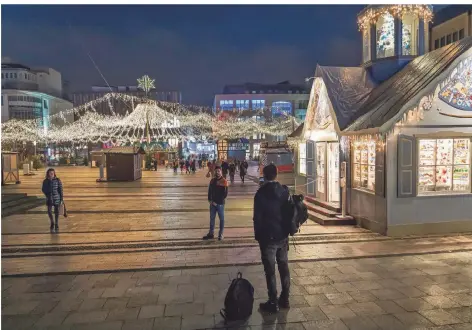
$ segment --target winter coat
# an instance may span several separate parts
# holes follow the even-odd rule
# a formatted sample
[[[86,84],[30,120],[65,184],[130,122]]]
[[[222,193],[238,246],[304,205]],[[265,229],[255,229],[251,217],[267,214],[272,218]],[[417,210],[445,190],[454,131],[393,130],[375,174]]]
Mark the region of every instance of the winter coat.
[[[60,204],[63,199],[63,188],[61,180],[56,177],[51,180],[47,179],[44,180],[42,186],[42,191],[46,197],[48,206],[49,205],[60,205]]]
[[[289,197],[289,193],[288,188],[275,181],[270,181],[263,184],[258,190],[254,198],[254,217],[253,215],[255,239],[261,243],[268,243],[272,241],[279,241],[288,237],[283,225],[282,207]]]
[[[213,202],[219,205],[221,205],[225,204],[225,200],[227,196],[228,192],[228,185],[227,180],[222,177],[220,178],[214,178],[210,181],[208,193],[208,200],[209,202]]]

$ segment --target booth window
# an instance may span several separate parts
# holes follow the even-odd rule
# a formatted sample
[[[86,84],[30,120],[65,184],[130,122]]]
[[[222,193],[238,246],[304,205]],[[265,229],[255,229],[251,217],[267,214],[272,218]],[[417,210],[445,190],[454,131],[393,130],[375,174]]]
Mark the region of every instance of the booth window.
[[[443,193],[452,192],[470,192],[470,138],[452,138],[450,139],[420,139],[418,143],[418,193],[423,193],[439,192]]]
[[[376,162],[376,145],[375,141],[366,141],[364,142],[354,142],[353,147],[353,154],[354,158],[353,165],[353,181],[352,183],[354,188],[359,188],[375,192],[375,184]]]
[[[402,16],[402,55],[417,55],[418,35],[419,21],[417,15],[409,13]]]
[[[306,175],[306,143],[300,143],[299,146],[299,174],[304,175]]]
[[[394,30],[394,18],[390,13],[386,13],[378,19],[376,26],[376,50],[377,58],[382,58],[394,56],[394,39],[395,35]]]
[[[236,109],[241,110],[248,110],[249,108],[249,100],[236,100]]]

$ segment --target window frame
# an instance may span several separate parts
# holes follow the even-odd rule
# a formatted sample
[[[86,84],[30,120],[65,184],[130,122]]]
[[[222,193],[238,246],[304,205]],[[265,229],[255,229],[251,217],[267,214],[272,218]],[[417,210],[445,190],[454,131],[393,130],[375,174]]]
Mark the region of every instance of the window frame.
[[[352,159],[351,164],[351,187],[354,189],[374,194],[376,194],[376,174],[378,165],[377,164],[377,143],[374,139],[369,141],[353,141],[351,145],[352,154],[351,155]],[[373,162],[369,164],[369,149],[367,152],[367,162],[363,164],[362,157],[362,150],[360,156],[358,163],[355,156],[356,152],[356,145],[364,144],[366,145],[373,144],[373,151],[374,155]],[[362,166],[367,166],[367,187],[362,187],[362,181],[363,177],[362,174]],[[369,189],[369,168],[373,166],[373,171],[371,171],[373,174],[373,189]],[[360,180],[358,184],[355,178],[355,170],[357,164],[361,167],[359,168],[360,174],[359,176]]]
[[[307,164],[306,166],[307,155],[306,151],[307,149],[307,145],[306,141],[303,143],[299,143],[298,152],[298,174],[301,176],[307,176]],[[305,171],[304,174],[301,170],[302,159],[303,161],[304,159],[304,164]],[[301,153],[302,147],[301,149],[302,144],[304,147],[304,156],[306,157],[300,157],[302,156]]]
[[[472,137],[468,136],[442,136],[438,137],[434,136],[428,137],[427,135],[416,138],[416,177],[416,187],[417,191],[416,196],[419,197],[444,196],[450,196],[468,194],[472,193],[472,150],[471,152],[472,144]],[[436,190],[436,167],[451,167],[451,190],[431,191],[420,191],[419,181],[420,179],[420,167],[426,168],[433,167],[434,179],[434,185]],[[437,152],[436,147],[438,140],[452,140],[452,164],[438,165],[436,161]],[[435,144],[434,165],[420,165],[420,140],[436,140]],[[454,140],[469,140],[469,151],[468,164],[454,164],[455,153],[454,146]],[[469,181],[467,190],[454,190],[454,168],[460,166],[464,167],[468,166]]]

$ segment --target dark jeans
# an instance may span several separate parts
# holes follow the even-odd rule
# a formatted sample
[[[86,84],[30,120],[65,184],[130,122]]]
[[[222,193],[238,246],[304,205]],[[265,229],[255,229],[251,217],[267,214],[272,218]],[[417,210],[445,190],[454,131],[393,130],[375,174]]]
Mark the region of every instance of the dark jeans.
[[[272,303],[277,301],[277,289],[275,271],[275,262],[277,262],[281,283],[282,291],[281,296],[288,298],[290,287],[290,273],[288,265],[288,238],[277,242],[263,243],[259,243],[261,252],[261,257],[265,272],[269,299]]]
[[[52,208],[54,208],[55,222],[56,225],[58,225],[59,213],[59,205],[55,205],[49,204],[47,205],[48,209],[48,214],[50,221],[51,225],[53,225],[54,224],[53,219],[52,212]]]

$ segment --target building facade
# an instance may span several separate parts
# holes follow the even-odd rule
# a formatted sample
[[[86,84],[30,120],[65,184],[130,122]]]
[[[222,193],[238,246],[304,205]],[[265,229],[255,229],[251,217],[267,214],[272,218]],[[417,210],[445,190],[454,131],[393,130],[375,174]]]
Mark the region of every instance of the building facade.
[[[370,6],[360,14],[359,23],[361,32],[370,31],[367,44],[375,47],[361,67],[317,67],[304,127],[299,130],[297,167],[299,176],[305,176],[304,187],[307,199],[317,205],[315,219],[322,224],[331,211],[340,212],[339,206],[361,226],[380,233],[391,236],[470,231],[472,227],[470,215],[472,211],[471,151],[472,133],[472,37],[467,37],[427,53],[422,40],[426,39],[427,30],[422,28],[432,19],[432,11],[428,6],[420,5],[416,8],[385,5]],[[406,25],[408,30],[418,32],[417,37],[404,31]],[[412,19],[413,24],[404,24],[403,18]],[[410,47],[408,54],[403,53],[409,43]]]
[[[137,97],[146,97],[146,93],[136,86],[92,86],[90,91],[80,92],[75,92],[71,94],[71,99],[74,105],[75,106],[79,106],[94,100],[99,99],[110,93],[120,93]],[[180,91],[157,91],[155,88],[148,92],[147,98],[159,101],[163,101],[175,103],[182,103],[182,95]],[[133,111],[130,107],[130,105],[118,100],[110,100],[114,113],[117,114],[124,115]],[[99,113],[105,115],[113,115],[108,102],[96,105],[95,110]]]
[[[437,12],[431,28],[430,49],[434,50],[462,39],[466,37],[472,36],[472,5],[451,5]]]
[[[304,121],[307,109],[309,97],[309,90],[306,85],[300,84],[292,84],[286,81],[276,84],[269,84],[249,83],[238,85],[229,85],[225,86],[222,94],[215,95],[213,110],[216,114],[228,113],[241,114],[241,119],[255,116],[257,120],[264,120],[264,117],[256,114],[262,111],[267,115],[273,117],[277,117],[287,115],[293,116]],[[247,140],[246,150],[247,158],[256,159],[259,157],[260,141],[286,140],[286,136],[266,136],[263,134],[255,134],[251,136],[240,137]]]
[[[67,100],[62,98],[63,94],[62,87],[62,78],[59,72],[50,68],[45,68],[33,69],[22,64],[12,63],[2,63],[1,79],[2,85],[1,101],[2,111],[2,122],[12,119],[39,119],[46,132],[50,124],[60,125],[73,121],[73,114],[66,114],[63,118],[51,119],[48,117],[63,111],[72,108],[72,103]]]

